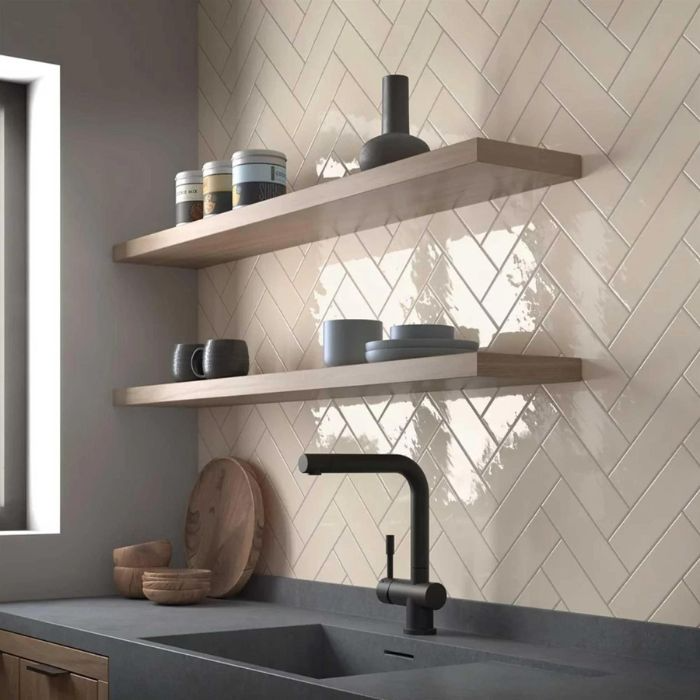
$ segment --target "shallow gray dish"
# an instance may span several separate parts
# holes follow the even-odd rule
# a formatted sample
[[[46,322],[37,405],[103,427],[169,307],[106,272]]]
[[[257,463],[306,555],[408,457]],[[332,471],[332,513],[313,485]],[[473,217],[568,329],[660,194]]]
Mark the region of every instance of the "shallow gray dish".
[[[392,326],[390,330],[390,339],[395,340],[424,339],[433,339],[450,340],[454,339],[455,331],[455,327],[441,324],[404,324]]]
[[[365,351],[423,348],[435,348],[466,351],[473,351],[478,350],[479,344],[473,341],[465,340],[429,339],[422,339],[380,340],[367,342],[365,346]]]
[[[473,350],[466,350],[462,348],[428,347],[422,347],[418,348],[400,348],[381,350],[370,350],[365,352],[366,361],[371,363],[434,356],[439,356],[459,354],[464,354],[472,352],[476,352],[476,348]]]

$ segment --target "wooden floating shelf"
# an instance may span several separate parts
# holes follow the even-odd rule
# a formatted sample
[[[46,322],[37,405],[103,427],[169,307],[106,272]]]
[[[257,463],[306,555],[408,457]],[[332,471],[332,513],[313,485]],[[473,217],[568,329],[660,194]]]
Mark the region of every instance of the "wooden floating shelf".
[[[296,191],[279,197],[178,227],[171,228],[130,240],[113,247],[113,260],[121,262],[200,268],[392,223],[581,178],[581,156],[568,153],[480,138],[476,138],[343,178]]]
[[[300,370],[290,372],[125,388],[114,390],[114,404],[120,406],[189,406],[193,407],[266,403],[434,391],[502,386],[517,386],[548,383],[574,382],[582,379],[580,358],[515,355],[480,352],[328,368]]]

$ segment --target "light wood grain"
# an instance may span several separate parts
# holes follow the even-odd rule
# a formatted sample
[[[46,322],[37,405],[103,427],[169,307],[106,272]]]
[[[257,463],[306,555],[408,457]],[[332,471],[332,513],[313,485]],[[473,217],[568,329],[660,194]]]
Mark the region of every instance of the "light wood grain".
[[[108,683],[99,680],[98,685],[98,695],[97,693],[98,700],[109,700],[109,687]]]
[[[0,651],[18,657],[61,668],[74,673],[98,680],[108,681],[108,659],[102,656],[6,631],[0,629]]]
[[[195,222],[136,238],[115,246],[113,256],[114,261],[199,268],[340,235],[572,180],[581,177],[581,157],[577,155],[481,138],[466,141],[334,181],[321,184]]]
[[[0,700],[19,700],[19,658],[8,654],[0,653]]]
[[[207,595],[209,591],[207,587],[198,589],[186,590],[166,590],[144,589],[146,597],[153,602],[162,605],[192,605],[201,602]]]
[[[62,676],[46,676],[31,671],[32,661],[20,660],[20,700],[98,700],[98,681],[72,673]]]
[[[145,595],[150,591],[170,591],[193,590],[204,590],[208,593],[210,590],[210,579],[203,579],[194,578],[192,579],[182,579],[164,580],[144,581],[143,589]]]
[[[458,389],[570,382],[581,381],[581,360],[577,358],[508,355],[492,353],[467,353],[445,356],[414,359],[228,378],[135,387],[115,390],[113,398],[115,405],[130,406],[211,406],[265,403],[408,393]]]
[[[211,570],[207,569],[185,568],[180,569],[168,568],[163,569],[145,569],[143,577],[144,582],[155,580],[190,580],[195,579],[210,580],[212,575]]]
[[[167,567],[170,562],[172,554],[172,546],[169,540],[159,540],[116,548],[113,551],[113,562],[115,566],[130,567]]]
[[[142,587],[142,577],[145,570],[143,567],[127,567],[115,566],[113,570],[113,580],[116,588],[119,594],[124,597],[134,599],[140,599],[144,598]]]
[[[212,576],[210,596],[215,597],[234,596],[248,581],[258,560],[262,544],[262,530],[264,523],[262,498],[258,482],[240,461],[232,458],[213,459],[202,471],[189,499],[185,535],[185,547],[188,566],[211,569]]]

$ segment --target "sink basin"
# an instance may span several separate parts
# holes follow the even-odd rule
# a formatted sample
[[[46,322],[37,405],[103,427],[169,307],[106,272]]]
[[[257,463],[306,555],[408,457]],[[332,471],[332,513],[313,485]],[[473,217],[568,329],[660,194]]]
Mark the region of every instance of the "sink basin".
[[[502,655],[436,642],[428,642],[409,637],[398,637],[318,624],[153,637],[148,640],[190,651],[298,675],[319,679],[413,670],[418,669],[490,661],[529,666],[577,675],[603,675],[594,670]]]

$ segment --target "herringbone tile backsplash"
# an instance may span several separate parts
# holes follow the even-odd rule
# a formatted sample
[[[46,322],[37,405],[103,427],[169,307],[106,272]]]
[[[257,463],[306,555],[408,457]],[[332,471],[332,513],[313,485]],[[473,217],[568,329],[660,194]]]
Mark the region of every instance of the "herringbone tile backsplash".
[[[381,76],[392,71],[411,77],[411,130],[435,148],[478,135],[582,153],[586,176],[580,181],[203,270],[200,274],[200,337],[245,337],[256,373],[321,366],[321,325],[324,318],[377,317],[385,323],[446,322],[480,330],[482,347],[508,352],[576,355],[585,358],[585,383],[201,410],[201,461],[228,454],[250,459],[264,476],[267,528],[260,572],[372,587],[384,571],[383,534],[397,534],[399,574],[407,574],[408,492],[400,478],[299,475],[294,465],[301,451],[402,452],[421,462],[432,488],[431,557],[434,578],[445,583],[450,596],[700,626],[700,218],[700,15],[695,0],[204,0],[200,4],[200,154],[202,162],[247,147],[269,147],[287,153],[290,186],[295,189],[354,173],[361,142],[380,133]]]

